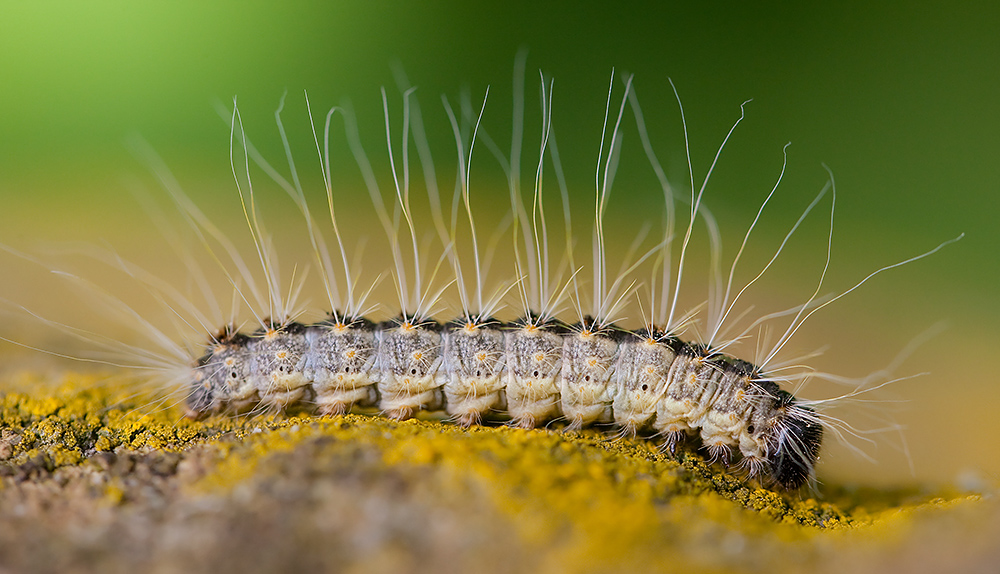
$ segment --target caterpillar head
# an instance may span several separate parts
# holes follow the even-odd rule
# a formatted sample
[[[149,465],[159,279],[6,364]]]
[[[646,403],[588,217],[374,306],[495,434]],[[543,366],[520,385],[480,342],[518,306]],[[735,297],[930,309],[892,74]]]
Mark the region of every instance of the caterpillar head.
[[[186,415],[190,418],[199,419],[211,413],[223,410],[227,407],[232,387],[247,378],[249,356],[247,352],[248,337],[237,332],[233,327],[227,326],[212,336],[205,353],[196,363],[189,392],[185,402]]]
[[[770,426],[769,446],[767,456],[772,478],[785,489],[792,490],[797,489],[812,478],[823,436],[823,428],[814,410],[798,403],[792,395],[785,391],[778,391],[775,404],[777,415]]]
[[[197,420],[206,416],[216,408],[216,390],[211,380],[207,378],[204,370],[202,370],[203,364],[199,364],[198,368],[194,369],[192,380],[189,391],[184,403],[185,415],[189,418]]]

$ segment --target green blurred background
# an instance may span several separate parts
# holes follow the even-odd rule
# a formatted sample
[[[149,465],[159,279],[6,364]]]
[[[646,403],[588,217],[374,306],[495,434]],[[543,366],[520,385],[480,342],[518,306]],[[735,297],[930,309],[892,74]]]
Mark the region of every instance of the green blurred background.
[[[348,98],[358,115],[366,146],[380,167],[385,163],[379,87],[400,102],[391,69],[397,62],[417,87],[442,174],[454,163],[447,122],[437,98],[444,92],[454,102],[465,89],[476,103],[491,85],[486,124],[492,137],[508,147],[512,71],[518,49],[528,49],[526,166],[537,143],[537,69],[555,78],[554,123],[580,219],[586,222],[609,74],[633,73],[654,143],[672,181],[687,192],[684,142],[668,77],[675,81],[685,106],[695,171],[701,178],[745,99],[752,98],[746,118],[724,152],[706,197],[732,248],[781,169],[781,146],[790,140],[788,173],[760,234],[760,253],[744,270],[745,281],[827,178],[822,163],[833,169],[839,190],[833,267],[826,290],[844,290],[873,269],[910,257],[964,231],[966,239],[931,258],[879,277],[809,323],[795,343],[806,350],[829,345],[816,367],[854,378],[878,369],[928,329],[941,328],[896,370],[897,377],[927,372],[836,411],[865,430],[904,425],[906,430],[873,433],[877,447],[852,439],[878,461],[873,465],[833,443],[827,452],[823,476],[866,481],[931,480],[967,484],[1000,478],[999,378],[993,365],[1000,313],[996,300],[1000,164],[999,9],[941,4],[804,6],[717,2],[706,6],[614,7],[611,3],[447,2],[434,4],[383,2],[283,3],[3,3],[0,7],[0,242],[25,248],[47,240],[105,242],[147,265],[156,265],[156,236],[131,193],[138,188],[156,193],[155,180],[127,142],[137,134],[153,146],[200,205],[221,219],[233,218],[235,196],[229,166],[229,131],[213,106],[237,96],[247,132],[277,166],[283,156],[272,113],[285,89],[290,94],[285,118],[306,182],[320,190],[300,91],[308,89],[316,115]],[[609,219],[609,229],[633,229],[660,211],[654,179],[633,135],[627,140]],[[823,261],[824,214],[783,259],[787,262],[761,299],[792,305],[808,297]],[[0,276],[4,297],[28,305],[50,297],[48,287],[22,277],[16,260]],[[379,235],[361,188],[343,200],[352,232]],[[502,175],[483,149],[473,172],[483,196],[504,198]],[[285,206],[285,215],[272,215],[272,231],[295,225],[294,213]],[[354,189],[360,181],[342,158],[343,188]],[[11,319],[3,337],[21,328]],[[377,240],[366,254],[378,258]]]

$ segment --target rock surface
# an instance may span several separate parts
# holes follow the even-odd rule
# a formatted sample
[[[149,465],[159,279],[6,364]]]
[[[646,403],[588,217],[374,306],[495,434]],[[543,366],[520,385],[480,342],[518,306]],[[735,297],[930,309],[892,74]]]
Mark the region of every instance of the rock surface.
[[[780,493],[750,484],[690,451],[665,457],[647,439],[616,439],[598,431],[523,430],[497,426],[464,429],[436,420],[391,421],[373,414],[319,417],[303,413],[280,416],[218,417],[199,423],[181,418],[179,408],[139,396],[127,384],[72,377],[58,387],[41,381],[4,382],[0,392],[0,571],[75,572],[434,571],[438,572],[597,571],[745,572],[922,571],[993,571],[1000,562],[1000,510],[994,496],[930,493],[917,490],[880,491],[824,485],[817,492]]]

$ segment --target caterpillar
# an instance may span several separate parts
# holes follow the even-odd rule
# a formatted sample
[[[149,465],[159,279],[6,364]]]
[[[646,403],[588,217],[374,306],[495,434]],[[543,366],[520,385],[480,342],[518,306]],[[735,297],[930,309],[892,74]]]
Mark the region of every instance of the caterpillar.
[[[586,266],[577,264],[567,188],[552,128],[553,81],[540,74],[541,124],[537,163],[527,203],[520,188],[518,135],[508,158],[481,127],[489,90],[477,117],[467,99],[457,111],[442,97],[455,142],[457,166],[450,218],[446,214],[418,102],[404,76],[398,77],[403,103],[402,136],[394,139],[388,93],[382,88],[384,126],[394,199],[389,209],[349,108],[330,108],[322,131],[317,129],[307,95],[306,102],[335,241],[327,242],[305,196],[280,116],[285,98],[275,115],[292,178],[289,182],[248,141],[236,102],[229,114],[231,168],[260,271],[254,271],[234,246],[175,184],[164,167],[150,160],[193,231],[223,269],[238,298],[250,307],[257,328],[241,328],[235,319],[205,318],[173,288],[126,261],[110,261],[140,281],[170,308],[199,316],[193,325],[219,324],[193,363],[186,350],[159,337],[172,353],[157,364],[183,362],[180,387],[187,415],[196,418],[218,413],[276,412],[307,405],[322,415],[341,415],[357,407],[374,407],[390,418],[405,420],[422,411],[443,411],[459,425],[470,426],[495,418],[526,429],[565,419],[568,429],[614,424],[626,435],[649,434],[670,454],[695,435],[712,460],[740,468],[751,478],[792,491],[812,481],[826,428],[832,423],[816,402],[798,398],[781,386],[809,375],[785,373],[775,357],[813,314],[859,287],[878,273],[932,254],[946,245],[871,273],[853,287],[832,297],[820,295],[831,251],[814,292],[803,304],[763,317],[736,335],[726,335],[742,295],[766,272],[811,210],[829,194],[831,238],[836,191],[832,175],[758,275],[741,289],[734,288],[734,274],[748,240],[784,175],[785,165],[749,228],[727,274],[719,272],[719,226],[702,202],[711,173],[744,112],[726,135],[700,187],[696,185],[689,152],[690,197],[676,197],[651,147],[631,76],[625,79],[619,105],[614,107],[617,77],[611,75],[595,176],[590,301],[580,291]],[[339,223],[331,174],[330,139],[335,115],[343,121],[344,134],[390,246],[399,314],[376,323],[359,284]],[[662,231],[649,247],[645,229],[622,255],[622,270],[609,282],[605,213],[622,148],[622,123],[629,108],[634,114],[641,144],[659,181],[664,200]],[[250,167],[261,169],[282,187],[300,210],[329,305],[326,318],[312,323],[299,322],[295,299],[303,284],[293,279],[286,295],[274,247],[262,224]],[[514,268],[487,297],[485,260],[472,203],[472,158],[477,143],[487,146],[507,174],[511,209],[498,231],[509,225]],[[706,333],[694,342],[683,337],[700,311],[680,312],[679,297],[693,235],[700,224],[708,231],[714,280],[705,315]],[[430,280],[424,276],[428,262],[412,204],[410,146],[416,147],[440,254]],[[727,350],[761,324],[792,317],[772,348],[752,363],[729,355]],[[563,206],[564,260],[554,264],[550,234],[556,223],[546,217],[548,168],[554,170]],[[647,312],[637,329],[618,326],[622,308],[633,295]],[[458,316],[442,322],[436,307],[453,284],[461,302]],[[517,292],[520,308],[513,318],[499,319],[512,290]],[[431,287],[441,267],[451,270],[452,282]],[[651,270],[644,299],[636,275],[642,269]],[[688,204],[687,220],[677,225],[677,201]],[[515,97],[515,135],[523,102]],[[468,268],[460,249],[471,250],[472,273]],[[687,141],[687,128],[679,96],[674,88]],[[564,304],[573,305],[576,317],[566,319]],[[523,77],[523,59],[514,78]]]

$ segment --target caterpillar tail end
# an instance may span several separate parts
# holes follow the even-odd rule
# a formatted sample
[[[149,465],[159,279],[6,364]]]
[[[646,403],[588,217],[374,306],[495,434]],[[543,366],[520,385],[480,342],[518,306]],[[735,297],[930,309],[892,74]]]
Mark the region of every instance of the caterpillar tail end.
[[[797,404],[794,397],[789,393],[782,391],[781,402],[786,415],[781,422],[777,437],[776,446],[768,456],[772,479],[786,490],[796,490],[814,478],[814,471],[823,437],[823,428],[813,409]]]

